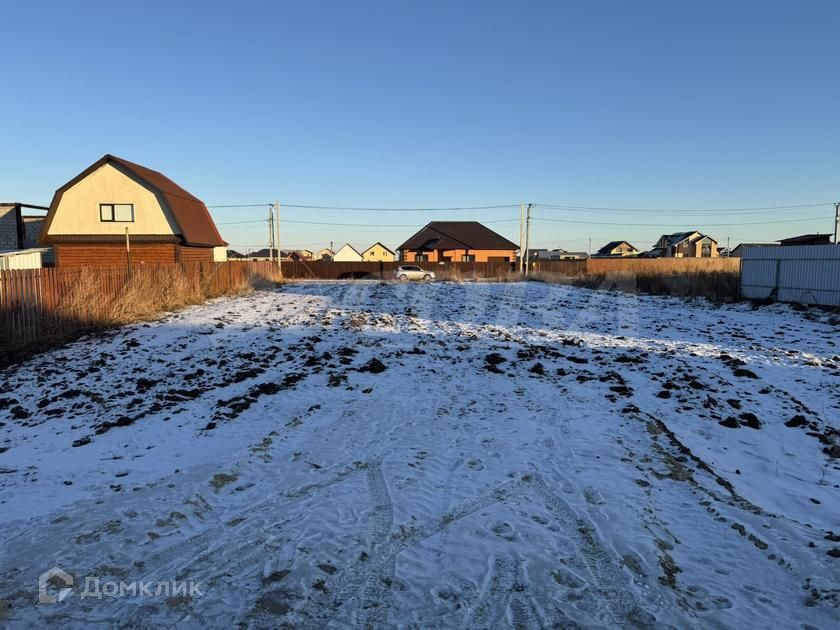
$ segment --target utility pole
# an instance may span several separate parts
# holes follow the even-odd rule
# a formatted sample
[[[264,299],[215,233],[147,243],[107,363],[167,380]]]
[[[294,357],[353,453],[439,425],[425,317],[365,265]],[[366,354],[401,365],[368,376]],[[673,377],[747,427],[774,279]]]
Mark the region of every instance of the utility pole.
[[[519,246],[519,273],[524,274],[524,267],[525,247],[524,243],[525,239],[525,228],[524,224],[525,220],[525,203],[520,203],[520,223]]]
[[[274,213],[275,245],[277,249],[277,261],[278,273],[282,278],[282,256],[280,250],[280,204],[279,200],[276,200],[274,206]]]
[[[527,277],[530,265],[529,256],[530,228],[532,203],[529,203],[527,207],[526,223],[525,234],[525,254],[524,258],[525,262],[525,274]]]
[[[588,242],[588,246],[587,255],[591,257],[592,242],[592,238],[590,237],[589,236]]]
[[[127,258],[127,262],[128,274],[130,278],[132,274],[132,264],[130,246],[129,228],[130,227],[126,226],[125,231],[125,243]]]
[[[838,227],[840,227],[840,202],[835,203],[835,215],[834,238],[834,243],[838,245]]]
[[[268,246],[269,260],[272,261],[274,260],[274,225],[273,206],[269,206],[268,215],[268,227],[269,233]]]
[[[728,237],[727,235],[727,254],[726,256],[727,258],[731,256],[730,239],[729,235]]]

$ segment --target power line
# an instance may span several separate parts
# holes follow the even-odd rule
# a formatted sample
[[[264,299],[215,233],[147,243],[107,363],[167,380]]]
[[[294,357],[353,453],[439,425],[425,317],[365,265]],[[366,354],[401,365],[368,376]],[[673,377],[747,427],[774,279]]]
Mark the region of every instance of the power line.
[[[517,207],[519,204],[502,204],[467,206],[455,207],[369,207],[337,206],[310,204],[298,204],[284,203],[283,207],[287,208],[306,209],[339,210],[376,212],[441,212],[502,209]],[[266,203],[260,204],[240,204],[208,205],[207,208],[241,208],[270,206],[272,204]]]
[[[378,224],[356,223],[339,223],[290,220],[286,219],[283,223],[324,226],[357,227],[417,227],[419,223],[405,224]],[[231,222],[224,222],[216,223],[216,225],[236,225],[243,224],[264,223],[267,219],[256,219],[252,220],[247,220]],[[510,220],[499,220],[485,221],[482,223],[505,223],[516,222],[512,219]]]
[[[516,207],[520,204],[503,204],[476,206],[448,207],[417,207],[411,208],[401,207],[368,207],[334,206],[303,204],[282,204],[287,208],[310,209],[337,210],[362,211],[373,212],[442,212],[463,211],[497,209],[507,209]]]
[[[787,210],[831,206],[834,202],[821,202],[806,204],[779,206],[732,208],[697,208],[693,209],[683,208],[673,208],[669,209],[606,207],[596,207],[558,204],[545,204],[539,203],[535,204],[538,208],[577,211],[605,211],[651,213],[672,213],[676,212],[691,213],[738,213],[761,212],[779,210]]]
[[[263,223],[268,219],[256,219],[254,220],[246,220],[242,221],[226,222],[216,223],[216,225],[235,225],[240,224],[259,223]]]
[[[671,227],[684,225],[684,223],[674,223],[670,224],[654,223],[639,223],[633,222],[631,226],[624,222],[603,222],[581,221],[561,219],[555,219],[541,217],[533,219],[537,221],[589,225],[603,225],[629,227]],[[803,222],[814,221],[825,221],[826,217],[812,217],[806,218],[780,220],[749,222],[715,223],[702,223],[710,227],[742,226]]]
[[[340,223],[320,222],[293,220],[284,220],[284,223],[301,224],[307,225],[330,226],[353,227],[415,227],[419,225],[419,223],[406,224],[378,224],[356,223]],[[516,219],[510,219],[508,220],[501,220],[485,221],[482,223],[509,223],[519,221]]]
[[[273,204],[267,203],[260,203],[258,204],[242,204],[220,205],[208,205],[207,208],[236,208],[257,207],[261,207],[270,206]]]
[[[829,206],[833,206],[833,202],[819,202],[815,203],[784,205],[723,208],[659,208],[613,207],[591,206],[554,203],[534,203],[534,206],[544,209],[578,211],[632,212],[645,213],[667,213],[671,212],[694,213],[715,213],[719,212],[740,213],[778,211]],[[340,210],[378,212],[443,212],[500,209],[510,209],[518,207],[519,203],[442,207],[375,207],[343,205],[295,204],[282,204],[286,208],[309,209]],[[206,206],[210,208],[241,208],[270,206],[270,203],[247,203],[245,204],[220,204]]]

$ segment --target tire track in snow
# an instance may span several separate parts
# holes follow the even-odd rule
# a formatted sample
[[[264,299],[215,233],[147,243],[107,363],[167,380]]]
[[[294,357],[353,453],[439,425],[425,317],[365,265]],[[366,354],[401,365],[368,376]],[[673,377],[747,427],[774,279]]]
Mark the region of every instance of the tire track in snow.
[[[368,575],[361,589],[356,628],[369,628],[378,626],[382,621],[383,606],[388,598],[388,592],[395,575],[396,553],[377,562],[377,571]],[[370,515],[368,535],[368,547],[374,549],[385,542],[393,526],[393,505],[386,481],[383,475],[380,461],[374,461],[367,469],[366,476],[370,505]]]
[[[380,590],[378,600],[373,590],[368,594],[373,596],[365,600],[364,586],[377,580],[389,590],[397,555],[408,548],[440,533],[455,523],[468,516],[514,495],[521,486],[520,480],[511,480],[486,490],[477,496],[464,500],[445,513],[437,520],[420,527],[402,527],[363,557],[349,565],[327,584],[328,591],[320,596],[311,596],[297,612],[301,628],[322,629],[341,605],[350,600],[357,600],[360,606],[364,601],[368,608],[379,605],[385,592]],[[358,612],[360,624],[364,617],[361,607]],[[384,612],[383,606],[376,616]]]
[[[607,609],[614,623],[619,626],[650,627],[655,623],[655,617],[638,604],[634,595],[628,590],[625,577],[612,556],[599,539],[596,529],[589,520],[578,515],[565,500],[553,493],[539,474],[533,474],[531,484],[536,494],[555,515],[569,533],[573,543],[582,557],[594,581],[596,587],[603,597]]]

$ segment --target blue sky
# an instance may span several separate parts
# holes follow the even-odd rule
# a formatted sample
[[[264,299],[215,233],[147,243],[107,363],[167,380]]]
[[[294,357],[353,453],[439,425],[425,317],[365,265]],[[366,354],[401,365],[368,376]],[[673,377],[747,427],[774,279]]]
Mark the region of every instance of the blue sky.
[[[803,232],[832,231],[833,202],[840,200],[840,1],[712,0],[700,2],[602,0],[539,2],[446,1],[355,2],[49,2],[31,1],[3,4],[4,50],[0,58],[0,139],[0,200],[48,203],[55,189],[106,152],[161,170],[210,205],[272,202],[359,207],[454,207],[526,202],[567,206],[643,209],[651,212],[534,208],[533,243],[579,250],[624,238],[645,249],[662,233],[698,228],[722,241],[763,241]],[[286,208],[284,220],[365,225],[356,227],[283,223],[283,245],[312,248],[347,241],[362,247],[378,240],[395,247],[417,227],[432,219],[480,219],[517,241],[519,208],[474,211],[409,213]],[[264,208],[212,209],[224,236],[236,247],[265,246],[264,224],[230,224],[264,217]],[[734,213],[709,209],[815,204],[820,207]]]

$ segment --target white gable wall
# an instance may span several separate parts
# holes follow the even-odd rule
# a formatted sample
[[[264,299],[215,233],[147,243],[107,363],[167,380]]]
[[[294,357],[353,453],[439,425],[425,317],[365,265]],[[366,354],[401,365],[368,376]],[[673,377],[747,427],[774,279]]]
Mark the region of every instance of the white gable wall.
[[[362,256],[349,245],[345,245],[335,253],[333,260],[337,262],[358,262],[362,261]]]

